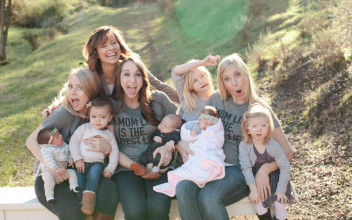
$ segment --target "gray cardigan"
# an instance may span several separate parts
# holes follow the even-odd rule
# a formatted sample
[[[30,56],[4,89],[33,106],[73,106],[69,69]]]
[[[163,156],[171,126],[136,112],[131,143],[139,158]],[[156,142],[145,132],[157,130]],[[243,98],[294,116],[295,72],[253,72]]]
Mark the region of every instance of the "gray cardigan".
[[[290,177],[290,166],[289,162],[280,145],[273,139],[269,139],[266,149],[267,153],[274,158],[280,170],[279,180],[276,191],[285,193]],[[256,161],[257,157],[255,153],[253,144],[249,144],[241,141],[239,148],[239,159],[242,171],[248,185],[255,184],[255,180],[254,176],[252,172],[252,168]]]

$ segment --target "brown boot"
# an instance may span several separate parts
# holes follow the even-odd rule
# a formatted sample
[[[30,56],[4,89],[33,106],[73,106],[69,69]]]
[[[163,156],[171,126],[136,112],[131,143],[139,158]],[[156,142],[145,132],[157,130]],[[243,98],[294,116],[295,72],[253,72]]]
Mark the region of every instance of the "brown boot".
[[[82,201],[82,205],[81,210],[83,214],[88,215],[88,216],[93,214],[95,206],[96,200],[96,196],[95,192],[89,191],[84,191],[83,194]]]
[[[100,211],[95,211],[94,218],[94,220],[112,220],[114,219],[114,215],[108,215],[98,212]]]

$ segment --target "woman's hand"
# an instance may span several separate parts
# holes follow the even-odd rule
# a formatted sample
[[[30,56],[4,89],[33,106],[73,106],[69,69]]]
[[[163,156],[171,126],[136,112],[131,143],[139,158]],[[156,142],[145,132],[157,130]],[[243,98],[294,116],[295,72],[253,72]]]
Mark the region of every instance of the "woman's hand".
[[[257,189],[259,193],[262,202],[264,202],[271,194],[271,190],[269,180],[269,174],[270,172],[267,167],[267,164],[263,164],[256,174],[255,178]]]
[[[56,110],[59,106],[60,105],[52,105],[54,106],[49,106],[41,112],[41,115],[43,119],[47,118],[51,113],[52,115],[52,112]]]
[[[166,145],[165,145],[161,147],[158,147],[153,153],[153,157],[154,159],[159,152],[160,156],[160,161],[158,165],[159,169],[162,166],[167,166],[170,162],[172,158],[172,152],[168,150]]]
[[[99,152],[104,153],[105,157],[106,156],[111,152],[112,147],[102,136],[98,135],[97,136],[91,137],[84,140],[83,140],[85,144],[92,148],[93,149],[87,149],[87,151],[95,152]]]
[[[189,146],[189,142],[185,141],[179,141],[176,148],[179,152],[182,157],[182,159],[184,163],[188,160],[188,156],[189,154],[194,155],[194,152],[191,150],[190,150],[188,146]]]

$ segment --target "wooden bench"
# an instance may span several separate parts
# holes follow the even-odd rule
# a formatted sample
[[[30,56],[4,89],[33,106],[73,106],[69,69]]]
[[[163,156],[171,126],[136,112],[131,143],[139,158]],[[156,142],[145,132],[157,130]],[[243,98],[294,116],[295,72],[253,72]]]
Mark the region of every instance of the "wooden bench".
[[[40,204],[37,199],[33,187],[0,187],[0,220],[18,220],[22,219],[29,220],[39,220],[43,219],[48,220],[57,220],[57,217]],[[252,205],[247,198],[245,198],[238,202],[227,207],[228,212],[229,216],[244,215],[254,215],[255,211]],[[170,218],[179,218],[179,214],[176,200],[172,200],[170,212]],[[115,216],[115,220],[124,219],[123,213],[120,205],[119,205]]]

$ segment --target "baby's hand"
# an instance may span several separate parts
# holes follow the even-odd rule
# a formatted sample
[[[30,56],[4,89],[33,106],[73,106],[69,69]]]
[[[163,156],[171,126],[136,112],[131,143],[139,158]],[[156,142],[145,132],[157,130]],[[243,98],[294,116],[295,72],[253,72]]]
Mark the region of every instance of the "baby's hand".
[[[248,197],[249,197],[249,201],[254,204],[256,204],[260,201],[260,197],[257,189],[256,188],[252,190],[252,188],[250,192],[250,193]]]
[[[286,195],[285,194],[285,193],[280,192],[276,192],[275,194],[277,197],[277,201],[283,204],[287,204],[288,203],[288,199]]]
[[[154,141],[158,143],[162,143],[162,138],[158,136],[155,136],[153,139]]]
[[[71,165],[71,168],[74,164],[73,160],[69,160],[68,163],[70,167]]]
[[[75,166],[78,172],[83,173],[85,172],[85,165],[82,159],[77,161],[76,160]]]
[[[59,168],[55,170],[55,174],[58,176],[64,175],[63,174],[67,171],[63,168]]]
[[[109,170],[105,169],[103,173],[104,177],[109,178],[111,178],[112,174]]]
[[[217,65],[217,61],[220,60],[220,56],[218,55],[215,56],[209,55],[202,60],[204,64],[204,66],[213,66]]]
[[[194,137],[198,135],[198,134],[197,130],[194,129],[193,131],[192,129],[190,133],[192,137]]]
[[[166,146],[168,151],[174,151],[175,147],[174,145],[174,141],[172,140],[170,141],[169,141],[164,145]]]

